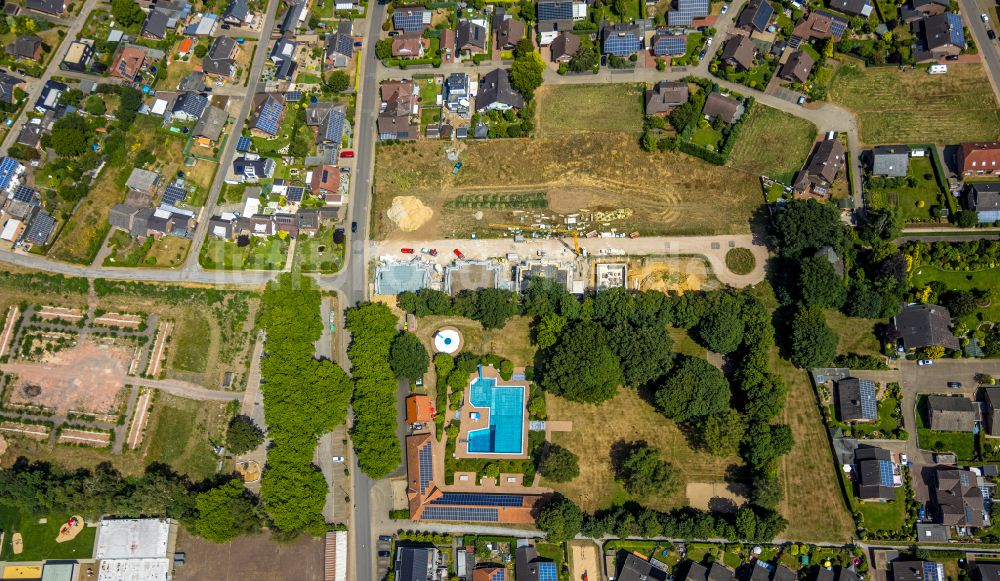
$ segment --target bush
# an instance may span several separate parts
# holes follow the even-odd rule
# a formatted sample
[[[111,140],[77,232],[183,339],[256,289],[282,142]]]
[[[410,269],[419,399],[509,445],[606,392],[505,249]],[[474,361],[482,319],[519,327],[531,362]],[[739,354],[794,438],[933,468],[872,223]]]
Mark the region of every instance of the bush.
[[[726,258],[726,265],[729,270],[735,274],[740,275],[746,275],[752,272],[756,265],[756,260],[751,250],[746,248],[733,248],[727,251]]]

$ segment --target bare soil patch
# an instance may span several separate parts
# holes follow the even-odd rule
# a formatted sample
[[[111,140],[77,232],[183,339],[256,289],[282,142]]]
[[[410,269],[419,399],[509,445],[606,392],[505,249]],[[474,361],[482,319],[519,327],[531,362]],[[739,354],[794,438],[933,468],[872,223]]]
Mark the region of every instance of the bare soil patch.
[[[146,371],[147,375],[154,378],[159,377],[165,350],[167,345],[167,341],[173,328],[173,324],[167,321],[161,321],[158,325],[157,333],[154,341],[154,345],[150,353],[150,357]]]
[[[126,443],[129,449],[137,449],[142,443],[146,425],[150,416],[150,400],[154,391],[146,390],[139,396],[134,413],[132,418]]]
[[[628,274],[630,289],[636,282],[639,289],[682,293],[692,291],[711,290],[720,286],[719,282],[712,275],[704,259],[691,257],[678,258],[650,259],[633,262],[630,266]]]
[[[84,318],[84,313],[80,310],[62,307],[44,306],[35,312],[41,319],[59,319],[71,321],[77,321]]]
[[[116,313],[107,313],[93,320],[95,324],[99,325],[135,329],[139,327],[143,320],[141,316],[132,314]]]
[[[746,502],[748,492],[743,484],[731,484],[715,482],[708,483],[700,482],[687,483],[686,492],[691,507],[704,510],[710,510],[714,512],[733,512],[741,505]]]
[[[602,573],[600,552],[598,545],[590,541],[572,541],[568,543],[570,555],[569,554],[570,569],[571,573],[570,578],[574,580],[579,580],[587,577],[595,580],[604,578]]]
[[[63,429],[60,433],[58,439],[58,443],[63,444],[73,444],[89,446],[100,448],[109,446],[111,442],[111,434],[106,432],[97,432],[74,429]]]
[[[397,196],[393,200],[391,205],[387,211],[387,216],[402,232],[412,232],[418,230],[431,219],[433,215],[433,211],[428,207],[418,198],[411,196]]]
[[[13,338],[13,332],[20,317],[20,309],[15,305],[11,305],[8,310],[3,329],[0,333],[0,357],[7,355],[10,345],[10,343]]]
[[[0,424],[0,432],[4,432],[18,436],[36,440],[47,440],[52,429],[47,426],[27,424],[23,423],[8,421],[2,421]]]
[[[181,528],[177,542],[177,551],[186,552],[187,558],[185,566],[176,568],[174,577],[175,581],[231,580],[252,581],[266,581],[287,578],[289,571],[295,571],[295,579],[299,581],[324,581],[324,539],[303,535],[293,542],[275,542],[269,533],[241,537],[231,542],[219,545],[193,536]]]

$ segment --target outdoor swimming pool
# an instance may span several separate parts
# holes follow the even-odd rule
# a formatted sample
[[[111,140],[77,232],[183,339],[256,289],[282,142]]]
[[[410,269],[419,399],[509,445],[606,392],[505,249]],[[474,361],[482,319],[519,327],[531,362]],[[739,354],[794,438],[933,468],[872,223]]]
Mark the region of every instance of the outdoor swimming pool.
[[[470,402],[473,406],[490,408],[489,427],[468,432],[468,453],[523,454],[523,419],[525,390],[523,386],[498,387],[494,378],[477,378],[472,382],[470,392]]]

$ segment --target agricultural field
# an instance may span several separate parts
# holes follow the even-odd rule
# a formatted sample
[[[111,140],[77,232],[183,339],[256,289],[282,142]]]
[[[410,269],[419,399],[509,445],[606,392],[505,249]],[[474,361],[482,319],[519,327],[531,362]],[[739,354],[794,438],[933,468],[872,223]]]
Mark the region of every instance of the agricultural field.
[[[802,168],[811,150],[817,134],[817,127],[810,122],[792,115],[755,102],[740,128],[740,134],[727,162],[728,166],[758,176],[762,175],[789,185],[798,171]],[[780,148],[774,145],[780,143]]]
[[[925,143],[952,144],[967,141],[992,141],[1000,134],[1000,112],[990,84],[981,65],[950,63],[946,75],[928,75],[923,68],[899,70],[893,67],[867,68],[851,59],[836,71],[831,82],[829,96],[831,101],[845,106],[858,115],[862,141],[869,145],[903,143]]]
[[[221,441],[230,417],[225,402],[194,401],[161,393],[155,404],[145,440],[146,444],[145,461],[147,465],[158,462],[168,464],[178,471],[197,481],[215,474],[218,459],[212,448],[212,441]]]
[[[545,137],[566,133],[624,132],[641,133],[644,111],[644,84],[596,84],[592,85],[551,85],[540,88],[537,95],[539,136]]]
[[[502,139],[464,142],[460,156],[463,166],[458,174],[451,173],[455,162],[447,160],[445,143],[427,140],[389,146],[377,145],[376,188],[373,205],[373,238],[468,238],[474,231],[478,237],[497,235],[487,227],[493,222],[508,223],[516,217],[512,210],[488,207],[449,209],[448,204],[463,195],[546,192],[549,212],[563,214],[600,211],[618,211],[608,226],[623,231],[639,230],[643,234],[748,234],[753,213],[760,203],[757,176],[734,172],[679,153],[642,153],[634,133],[603,133],[599,139],[587,133],[561,133],[553,136],[516,140]],[[402,220],[386,214],[396,197],[412,197],[421,204],[422,219],[401,229]],[[706,200],[706,192],[712,193],[710,202]]]

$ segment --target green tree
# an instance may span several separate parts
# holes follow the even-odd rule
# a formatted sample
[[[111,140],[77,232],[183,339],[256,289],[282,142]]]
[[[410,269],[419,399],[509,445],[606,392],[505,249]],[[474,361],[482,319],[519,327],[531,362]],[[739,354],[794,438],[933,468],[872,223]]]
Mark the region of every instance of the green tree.
[[[942,304],[949,309],[950,315],[954,318],[960,318],[968,316],[974,313],[978,307],[975,295],[971,291],[963,290],[950,290],[942,294],[941,299]]]
[[[729,409],[722,413],[712,415],[707,417],[704,424],[704,430],[702,436],[705,447],[711,454],[719,456],[729,456],[735,454],[738,450],[746,429],[746,424],[739,412],[733,409]]]
[[[99,116],[106,114],[106,106],[103,98],[97,95],[92,95],[85,101],[85,111],[89,114]]]
[[[375,46],[375,51],[376,57],[380,60],[385,60],[392,57],[392,38],[387,38],[376,41]]]
[[[137,114],[138,109],[142,104],[142,93],[138,90],[132,87],[126,86],[122,86],[117,88],[120,99],[119,105],[116,111],[116,117],[127,127],[133,122]]]
[[[719,369],[702,359],[688,356],[680,356],[672,371],[662,381],[655,393],[655,401],[664,415],[679,422],[692,421],[723,412],[728,409],[731,393],[728,381]]]
[[[652,132],[647,127],[643,133],[640,140],[640,145],[643,151],[650,152],[654,151],[656,148],[656,141]]]
[[[90,134],[86,122],[79,114],[68,114],[55,121],[50,137],[50,145],[60,157],[78,157],[87,151]]]
[[[350,85],[350,80],[348,75],[343,71],[337,70],[328,75],[326,82],[326,88],[335,93],[341,93],[347,90]]]
[[[969,210],[960,210],[956,216],[956,224],[962,228],[971,228],[979,224],[978,215],[975,211]]]
[[[784,497],[784,487],[780,478],[766,473],[755,475],[751,488],[751,493],[750,498],[753,503],[759,506],[774,510],[780,504]]]
[[[661,459],[661,451],[644,441],[639,441],[628,445],[628,451],[617,470],[617,477],[622,483],[625,489],[634,497],[640,499],[653,495],[668,496],[672,495],[678,491],[683,483],[683,477],[680,471]]]
[[[111,5],[111,11],[114,18],[118,25],[124,27],[129,27],[140,24],[144,21],[145,15],[137,3],[132,0],[112,0]]]
[[[810,256],[801,259],[799,275],[799,291],[803,301],[806,305],[834,309],[838,309],[844,305],[847,295],[847,288],[839,278],[829,260],[821,256]]]
[[[548,540],[555,542],[561,542],[575,538],[582,528],[583,520],[583,514],[580,508],[571,501],[560,495],[556,495],[554,499],[548,503],[540,510],[537,520],[538,528],[546,533]]]
[[[598,63],[599,56],[596,49],[591,46],[581,46],[573,56],[568,65],[569,70],[577,73],[591,71]]]
[[[475,310],[472,318],[478,321],[487,329],[500,329],[504,327],[509,319],[520,312],[519,296],[511,291],[494,288],[488,288],[477,291],[475,303]]]
[[[835,204],[824,204],[811,200],[793,200],[784,205],[776,214],[773,221],[773,240],[783,256],[797,258],[807,249],[815,249],[829,245],[839,252],[845,246],[847,229],[840,219],[840,213]]]
[[[800,368],[821,367],[829,363],[835,354],[838,343],[838,338],[836,334],[827,324],[823,310],[818,307],[808,307],[800,304],[792,320],[791,355],[791,361]]]
[[[207,44],[203,43],[199,43],[194,47],[193,52],[197,58],[203,58],[207,55],[209,48]]]
[[[195,522],[194,531],[205,539],[218,543],[224,543],[243,535],[253,533],[259,530],[261,524],[258,508],[244,486],[240,481],[233,479],[223,485],[199,494],[196,501],[199,516]]]
[[[531,50],[522,53],[515,57],[510,72],[510,83],[527,100],[531,100],[536,89],[542,84],[545,65],[537,51]]]
[[[264,434],[249,416],[239,415],[231,419],[228,426],[226,440],[226,447],[228,451],[234,455],[238,456],[254,450],[262,444],[264,440]]]
[[[535,342],[539,349],[546,349],[555,344],[558,340],[559,336],[565,328],[567,324],[566,318],[554,313],[550,313],[541,317],[535,326]]]
[[[759,470],[769,470],[772,461],[792,450],[794,442],[790,426],[782,424],[771,425],[764,423],[755,423],[750,426],[744,439],[742,455],[752,468]]]
[[[544,372],[540,383],[545,389],[574,401],[593,403],[599,403],[613,397],[624,379],[619,363],[607,343],[605,330],[594,322],[582,322],[564,331],[560,337],[559,342],[549,349],[544,358]]]
[[[429,367],[429,356],[426,349],[414,333],[404,332],[397,335],[392,343],[390,351],[390,364],[396,379],[407,379],[412,383],[423,377]]]
[[[709,307],[699,325],[698,334],[704,345],[712,351],[723,354],[732,353],[737,349],[742,341],[745,328],[740,312],[738,303],[732,295],[726,294],[721,294],[718,301]]]
[[[643,386],[659,378],[670,370],[673,359],[672,347],[673,341],[665,325],[654,323],[643,323],[634,319],[622,321],[612,327],[608,334],[608,342],[621,367],[626,385],[637,387]]]
[[[538,469],[539,473],[546,478],[554,482],[567,482],[572,480],[579,475],[579,465],[578,458],[574,453],[567,449],[555,444],[551,444],[539,462]]]

